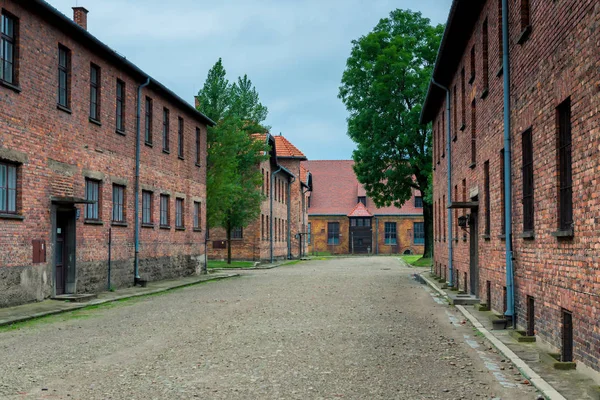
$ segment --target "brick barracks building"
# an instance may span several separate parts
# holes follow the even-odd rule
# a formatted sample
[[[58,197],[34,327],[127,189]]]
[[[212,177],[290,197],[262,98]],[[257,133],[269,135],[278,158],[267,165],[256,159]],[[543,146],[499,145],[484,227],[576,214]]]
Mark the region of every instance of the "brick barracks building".
[[[437,274],[447,279],[450,284],[476,296],[498,313],[507,315],[520,328],[561,354],[562,361],[575,361],[600,372],[600,195],[600,152],[600,2],[593,0],[566,0],[562,1],[528,0],[511,1],[493,0],[477,2],[454,0],[422,114],[422,123],[432,123],[434,156],[435,266]]]
[[[308,197],[312,188],[311,173],[300,164],[307,159],[305,155],[283,136],[273,136],[269,134],[255,134],[256,140],[266,140],[270,148],[269,159],[259,165],[263,178],[262,193],[265,197],[261,205],[261,217],[244,228],[238,228],[232,231],[231,247],[232,251],[232,259],[239,260],[269,261],[298,258],[306,254],[307,246],[306,242],[308,217],[307,211]],[[227,259],[226,234],[224,228],[210,229],[210,242],[208,246],[208,254],[211,259]]]
[[[99,292],[108,288],[109,253],[112,287],[132,286],[136,277],[142,280],[163,279],[198,273],[204,266],[206,127],[212,122],[193,107],[86,31],[87,9],[74,7],[74,22],[42,0],[19,1],[0,0],[1,25],[0,80],[0,308],[58,295]],[[139,254],[136,250],[136,191],[139,196]],[[136,157],[136,141],[139,133],[139,158]],[[136,173],[136,158],[139,162],[139,174]]]
[[[332,161],[328,160],[317,160],[304,163],[312,175],[314,190],[310,197],[308,213],[309,217],[309,249],[311,253],[352,254],[422,254],[424,249],[424,229],[422,209],[423,205],[420,193],[416,193],[400,209],[394,206],[377,208],[367,195],[364,188],[358,181],[353,169],[353,161],[349,160]]]

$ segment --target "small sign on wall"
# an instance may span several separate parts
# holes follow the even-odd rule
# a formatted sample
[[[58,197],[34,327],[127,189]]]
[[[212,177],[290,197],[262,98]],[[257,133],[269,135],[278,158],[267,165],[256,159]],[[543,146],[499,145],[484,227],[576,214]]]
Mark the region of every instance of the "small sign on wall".
[[[43,240],[34,240],[32,241],[33,249],[33,263],[45,263],[46,261],[46,248],[45,241]]]

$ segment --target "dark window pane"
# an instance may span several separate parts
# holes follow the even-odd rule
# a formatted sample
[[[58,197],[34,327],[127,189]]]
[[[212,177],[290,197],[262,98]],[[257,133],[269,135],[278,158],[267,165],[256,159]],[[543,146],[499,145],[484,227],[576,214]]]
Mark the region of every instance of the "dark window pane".
[[[425,240],[424,231],[424,223],[422,222],[415,222],[413,226],[414,230],[414,243],[417,244],[424,244],[424,238]]]

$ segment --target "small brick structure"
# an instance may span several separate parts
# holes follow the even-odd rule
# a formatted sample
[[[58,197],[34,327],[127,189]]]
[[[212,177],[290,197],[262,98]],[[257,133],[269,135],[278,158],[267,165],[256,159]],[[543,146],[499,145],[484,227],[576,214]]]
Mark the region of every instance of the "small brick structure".
[[[310,238],[309,249],[310,254],[329,253],[334,255],[357,254],[423,254],[424,244],[418,234],[415,241],[415,229],[423,227],[422,203],[419,192],[415,191],[412,197],[400,209],[394,206],[377,208],[368,196],[353,171],[353,160],[314,160],[303,163],[311,173],[315,190],[311,194],[310,205],[308,209]],[[329,228],[337,228],[337,239],[330,236]],[[386,223],[388,228],[388,233],[386,238]]]
[[[534,322],[537,337],[557,349],[569,352],[572,344],[574,360],[600,372],[599,276],[600,204],[598,176],[600,169],[600,69],[600,3],[593,0],[573,0],[557,1],[531,0],[509,2],[511,135],[512,231],[507,234],[513,245],[516,322],[521,329]],[[461,290],[473,291],[481,299],[490,299],[492,310],[502,314],[506,306],[505,252],[503,167],[504,127],[502,51],[501,0],[489,0],[476,4],[455,1],[434,72],[434,79],[450,89],[452,154],[446,154],[446,93],[432,84],[423,110],[422,122],[432,122],[434,160],[434,267],[438,275],[449,276],[447,204],[477,202],[479,209],[459,208],[450,210],[454,225],[462,215],[478,215],[478,230],[454,228],[451,235],[459,237],[452,242],[454,269],[468,275],[466,289],[460,276]],[[572,190],[572,226],[561,228],[560,211],[568,213],[568,201],[560,199],[565,190]],[[561,163],[564,142],[561,138],[565,131],[570,135],[570,160]],[[474,237],[479,243],[476,256],[479,261],[473,271],[470,244]],[[447,158],[452,162],[451,197],[447,199]],[[566,163],[572,169],[572,184],[564,186],[562,180],[567,174]],[[478,272],[477,288],[472,287],[471,272]],[[528,316],[528,301],[535,315]],[[573,343],[563,343],[573,333]]]
[[[134,219],[137,89],[149,79],[141,95],[140,216],[147,213],[148,219],[140,229],[139,273],[143,280],[165,279],[200,273],[204,266],[205,203],[206,195],[206,130],[211,121],[168,89],[85,31],[86,10],[75,9],[75,15],[82,28],[44,2],[0,1],[4,27],[9,19],[12,27],[8,36],[14,48],[13,71],[0,77],[0,167],[16,171],[16,190],[8,194],[17,207],[0,200],[0,307],[35,301],[63,293],[90,293],[107,290],[109,230],[112,230],[111,257],[111,283],[113,287],[131,286],[134,282]],[[163,108],[169,108],[168,135],[170,149],[163,146]],[[160,195],[168,197],[168,221],[161,226]],[[146,98],[151,99],[152,125],[147,125],[152,136],[146,137]],[[88,213],[86,203],[97,203],[97,209]],[[142,190],[150,202],[142,208]],[[6,179],[0,177],[0,186],[6,186]],[[67,95],[62,98],[56,94],[62,91]],[[67,50],[59,55],[59,46]]]

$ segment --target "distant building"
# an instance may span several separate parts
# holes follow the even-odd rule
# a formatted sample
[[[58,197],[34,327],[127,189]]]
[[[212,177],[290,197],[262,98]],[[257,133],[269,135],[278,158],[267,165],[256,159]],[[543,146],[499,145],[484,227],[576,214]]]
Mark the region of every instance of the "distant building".
[[[311,173],[314,189],[309,198],[308,218],[309,216],[308,232],[309,252],[314,253],[327,252],[333,254],[422,254],[424,249],[424,228],[422,208],[422,198],[419,192],[415,192],[411,198],[400,208],[394,206],[378,208],[366,194],[364,187],[359,182],[353,170],[354,161],[348,160],[336,161],[318,160],[303,163]]]
[[[306,225],[308,218],[306,207],[308,195],[311,189],[311,177],[309,172],[299,164],[307,158],[296,147],[283,136],[273,136],[269,134],[255,134],[256,140],[265,140],[270,147],[269,159],[258,165],[263,178],[262,192],[265,197],[261,205],[261,216],[244,228],[238,227],[232,233],[231,247],[233,260],[261,260],[265,261],[297,258],[306,252]],[[222,228],[213,228],[209,233],[208,257],[212,259],[225,259],[227,255],[226,231]]]

